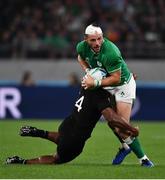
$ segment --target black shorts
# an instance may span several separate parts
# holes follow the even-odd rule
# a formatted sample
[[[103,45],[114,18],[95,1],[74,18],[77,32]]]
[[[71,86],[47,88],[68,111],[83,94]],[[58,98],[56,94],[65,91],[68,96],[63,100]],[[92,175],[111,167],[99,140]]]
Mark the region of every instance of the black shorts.
[[[63,121],[59,127],[59,131],[60,135],[57,147],[57,152],[59,156],[59,159],[57,163],[59,163],[59,164],[68,162],[76,158],[82,151],[84,147],[85,143],[85,142],[87,138],[84,138],[81,133],[76,133],[77,129],[76,125],[75,120],[72,116],[69,116]]]

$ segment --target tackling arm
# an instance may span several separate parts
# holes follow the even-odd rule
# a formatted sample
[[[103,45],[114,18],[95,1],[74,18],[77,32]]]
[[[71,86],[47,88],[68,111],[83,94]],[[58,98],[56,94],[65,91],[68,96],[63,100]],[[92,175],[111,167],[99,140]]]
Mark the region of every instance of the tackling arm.
[[[123,118],[116,114],[116,112],[112,109],[108,107],[102,111],[102,114],[107,121],[109,126],[115,129],[116,133],[123,139],[125,139],[129,136],[133,136],[134,137],[138,136],[139,132],[138,129],[132,126],[125,121],[124,118]]]

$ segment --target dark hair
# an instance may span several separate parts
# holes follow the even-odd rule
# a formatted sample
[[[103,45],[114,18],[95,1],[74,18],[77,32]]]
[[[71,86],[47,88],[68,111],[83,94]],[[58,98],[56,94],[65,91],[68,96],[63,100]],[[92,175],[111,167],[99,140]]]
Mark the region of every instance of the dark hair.
[[[31,75],[31,71],[25,71],[23,75],[22,80],[23,80],[27,81],[25,80],[29,79],[30,76],[31,78],[32,73]]]
[[[26,86],[34,86],[35,83],[34,82],[32,78],[32,72],[28,70],[24,72],[21,80],[21,85]]]

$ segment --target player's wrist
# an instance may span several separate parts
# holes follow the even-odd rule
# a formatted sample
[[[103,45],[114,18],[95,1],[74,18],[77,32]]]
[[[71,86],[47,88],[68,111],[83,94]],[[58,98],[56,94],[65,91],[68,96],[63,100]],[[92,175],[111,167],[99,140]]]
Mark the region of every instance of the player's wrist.
[[[85,71],[87,74],[90,70],[90,68],[86,68]]]
[[[94,87],[97,88],[101,86],[101,84],[102,80],[99,80],[95,79],[94,82]]]

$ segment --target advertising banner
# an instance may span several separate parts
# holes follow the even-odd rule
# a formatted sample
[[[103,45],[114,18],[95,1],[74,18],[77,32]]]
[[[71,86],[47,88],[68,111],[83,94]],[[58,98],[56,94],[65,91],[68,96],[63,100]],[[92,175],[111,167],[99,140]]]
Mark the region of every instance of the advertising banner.
[[[0,119],[61,119],[66,117],[71,112],[74,105],[75,101],[78,96],[79,88],[71,87],[65,87],[43,86],[32,87],[12,86],[0,86]],[[134,104],[131,119],[140,120],[165,120],[165,103],[164,99],[165,95],[165,88],[159,87],[137,87],[137,98]]]
[[[77,96],[78,96],[79,89],[78,88],[68,87],[40,87],[42,86],[36,87],[23,87],[20,86],[16,87],[0,87],[0,119],[10,118],[19,119],[29,119],[27,118],[34,119],[54,119],[63,118],[67,116],[72,110],[75,101]]]

